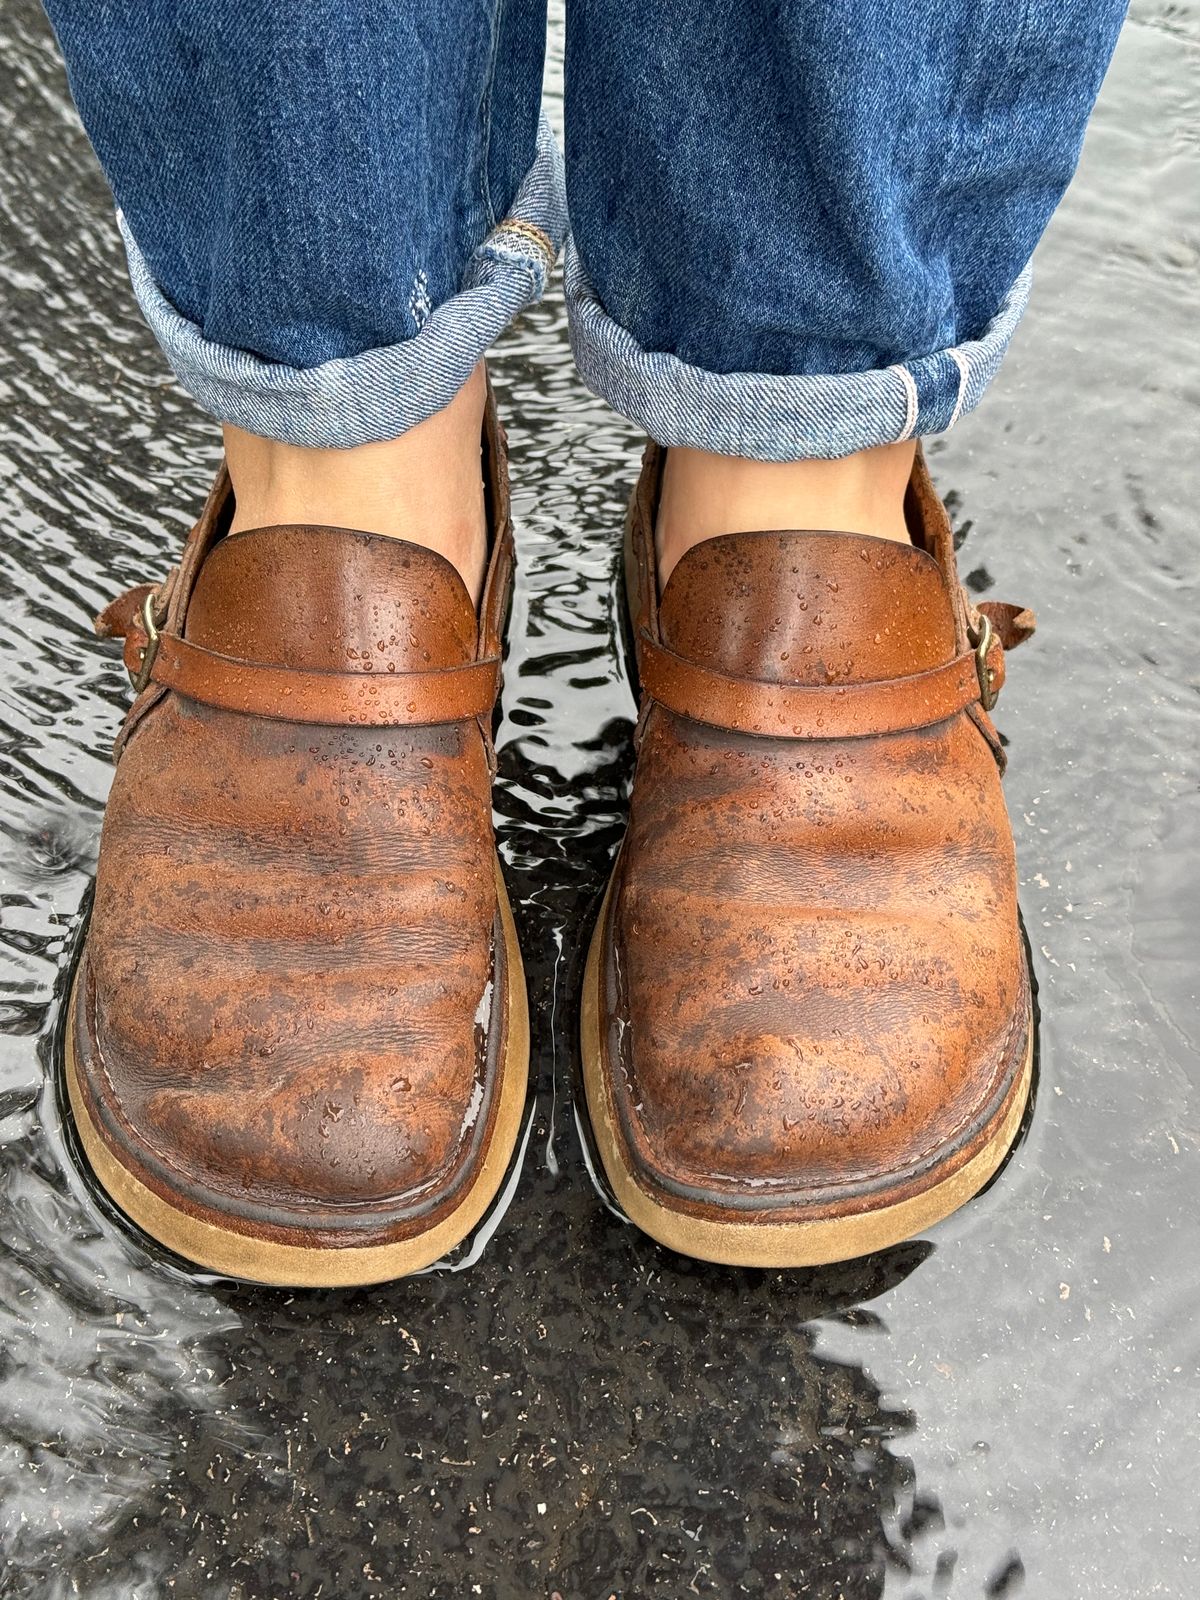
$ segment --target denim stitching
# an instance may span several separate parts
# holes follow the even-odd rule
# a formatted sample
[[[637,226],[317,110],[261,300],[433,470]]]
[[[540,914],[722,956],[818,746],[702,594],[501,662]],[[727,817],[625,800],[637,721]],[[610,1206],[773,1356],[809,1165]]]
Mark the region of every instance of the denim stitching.
[[[912,436],[916,423],[919,410],[919,398],[916,383],[910,371],[902,363],[886,369],[898,376],[904,388],[906,404],[906,410],[904,424],[896,442],[907,440]]]
[[[499,41],[504,8],[504,0],[495,0],[491,15],[491,29],[489,58],[480,111],[482,128],[481,139],[481,156],[480,189],[484,212],[489,229],[494,228],[497,222],[494,209],[490,183],[491,106],[499,53]]]
[[[557,257],[557,249],[545,231],[534,224],[517,218],[507,218],[495,226],[484,242],[485,245],[502,248],[506,242],[506,236],[511,235],[532,242],[544,262],[545,271],[550,271]]]
[[[959,371],[959,382],[958,391],[953,410],[947,424],[947,431],[957,423],[962,413],[967,393],[970,376],[970,365],[964,354],[958,348],[951,348],[946,352],[954,362]]]

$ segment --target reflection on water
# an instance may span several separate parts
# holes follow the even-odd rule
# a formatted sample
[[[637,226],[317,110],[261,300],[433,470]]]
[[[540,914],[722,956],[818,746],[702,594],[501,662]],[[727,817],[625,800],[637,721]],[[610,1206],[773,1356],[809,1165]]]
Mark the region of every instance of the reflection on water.
[[[1042,1086],[1028,1139],[990,1190],[926,1238],[857,1264],[792,1275],[711,1268],[661,1252],[605,1207],[588,1180],[571,1097],[576,1008],[587,932],[622,825],[633,707],[616,639],[615,537],[639,442],[575,383],[557,299],[528,317],[506,342],[494,373],[513,438],[521,563],[504,707],[497,817],[531,983],[538,1094],[519,1187],[471,1266],[365,1292],[283,1294],[192,1275],[137,1239],[99,1199],[71,1149],[53,1082],[55,1016],[88,886],[126,679],[88,624],[100,601],[166,566],[215,464],[212,429],[170,385],[128,295],[106,193],[69,108],[52,45],[33,0],[10,0],[0,19],[0,817],[6,836],[0,897],[0,1534],[4,1596],[133,1600],[184,1597],[682,1596],[1192,1596],[1197,1572],[1195,1476],[1200,1256],[1197,1250],[1196,705],[1194,484],[1200,15],[1194,3],[1137,5],[1103,98],[1079,182],[1042,252],[1033,310],[992,399],[933,455],[955,505],[971,586],[1036,603],[1043,630],[1017,661],[1003,708],[1026,918],[1043,989]]]

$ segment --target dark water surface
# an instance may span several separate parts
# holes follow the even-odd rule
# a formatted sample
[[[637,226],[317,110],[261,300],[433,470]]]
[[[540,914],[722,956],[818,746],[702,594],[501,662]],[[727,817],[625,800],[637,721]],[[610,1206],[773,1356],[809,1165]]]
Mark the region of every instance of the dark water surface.
[[[195,513],[216,459],[213,428],[170,383],[129,295],[107,193],[69,105],[52,42],[32,0],[5,0],[0,19],[0,772],[3,1052],[0,1064],[0,1595],[51,1599],[386,1597],[892,1596],[1181,1597],[1200,1596],[1200,1129],[1196,971],[1200,939],[1197,442],[1200,431],[1200,5],[1137,3],[1104,93],[1077,184],[1044,244],[1033,308],[991,399],[934,457],[963,532],[971,586],[1038,607],[1040,636],[1016,658],[1000,718],[1012,750],[1008,787],[1044,1012],[1039,1100],[1027,1139],[993,1188],[927,1237],[856,1265],[791,1275],[714,1269],[666,1254],[608,1212],[587,1180],[569,1094],[585,933],[622,824],[632,703],[614,640],[614,549],[639,441],[573,378],[557,296],[507,338],[494,369],[513,437],[520,572],[505,701],[497,816],[530,974],[539,1098],[520,1189],[477,1264],[368,1292],[285,1295],[188,1274],[145,1248],[98,1201],[59,1119],[53,1028],[111,774],[107,751],[129,693],[122,668],[88,626],[100,602],[163,571]]]

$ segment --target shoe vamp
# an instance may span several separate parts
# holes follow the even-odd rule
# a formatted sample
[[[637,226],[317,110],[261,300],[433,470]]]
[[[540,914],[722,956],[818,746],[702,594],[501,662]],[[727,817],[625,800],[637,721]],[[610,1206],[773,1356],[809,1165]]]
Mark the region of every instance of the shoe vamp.
[[[88,951],[96,1083],[122,1121],[166,1164],[242,1191],[362,1202],[431,1184],[460,1158],[478,1113],[490,1000],[495,895],[488,776],[479,733],[467,724],[436,728],[327,728],[241,718],[171,699],[155,712],[120,762],[106,818]]]
[[[915,734],[833,742],[753,740],[656,715],[642,744],[614,928],[621,1011],[621,1059],[630,1126],[647,1162],[685,1182],[865,1182],[912,1167],[971,1130],[992,1101],[1021,1041],[1025,1000],[1011,833],[992,757],[974,727],[961,718]]]

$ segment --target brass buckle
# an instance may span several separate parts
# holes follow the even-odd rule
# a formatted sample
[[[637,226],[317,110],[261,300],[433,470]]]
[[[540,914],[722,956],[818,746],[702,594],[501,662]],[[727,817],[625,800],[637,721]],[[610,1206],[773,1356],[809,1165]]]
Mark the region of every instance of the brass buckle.
[[[138,672],[131,676],[132,685],[136,693],[141,693],[149,683],[160,641],[160,634],[154,615],[154,602],[157,597],[153,590],[145,596],[141,609],[141,617],[147,640],[146,645],[140,650]]]
[[[986,614],[980,613],[978,629],[968,628],[968,638],[974,649],[977,674],[980,688],[980,699],[984,710],[990,712],[996,704],[998,693],[994,686],[995,670],[988,665],[988,659],[994,636],[992,625]]]

